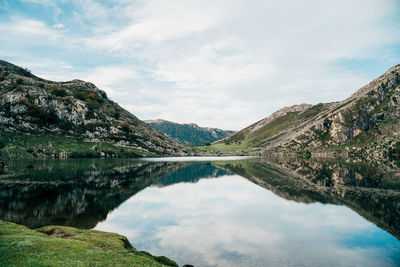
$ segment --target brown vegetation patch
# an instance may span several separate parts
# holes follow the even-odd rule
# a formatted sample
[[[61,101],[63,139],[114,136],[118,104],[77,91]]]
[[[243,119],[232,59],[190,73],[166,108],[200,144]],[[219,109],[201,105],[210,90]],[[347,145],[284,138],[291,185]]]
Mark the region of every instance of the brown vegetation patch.
[[[64,231],[59,228],[55,227],[57,228],[53,228],[46,231],[41,232],[45,234],[46,234],[52,237],[65,238],[71,238],[72,236],[71,234]]]

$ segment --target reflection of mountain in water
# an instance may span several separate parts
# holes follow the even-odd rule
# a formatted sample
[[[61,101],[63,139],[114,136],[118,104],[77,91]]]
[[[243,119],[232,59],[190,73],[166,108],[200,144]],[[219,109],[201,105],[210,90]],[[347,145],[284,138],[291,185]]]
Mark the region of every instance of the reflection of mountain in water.
[[[65,225],[88,229],[96,226],[98,222],[104,220],[110,212],[139,191],[151,185],[166,186],[182,182],[196,182],[203,178],[217,177],[234,173],[238,174],[286,199],[306,203],[318,202],[345,205],[400,239],[400,177],[398,169],[387,167],[380,168],[361,165],[299,160],[277,160],[273,162],[263,159],[226,162],[200,163],[174,162],[157,162],[122,160],[86,160],[44,161],[32,163],[27,166],[10,166],[9,173],[15,173],[0,176],[0,219],[14,222],[34,228],[46,225]]]
[[[94,227],[99,221],[104,220],[109,212],[117,207],[123,202],[161,177],[183,166],[185,163],[161,162],[146,162],[142,161],[128,162],[117,162],[113,165],[106,161],[92,160],[82,162],[72,162],[68,160],[66,163],[46,162],[43,168],[35,165],[35,170],[0,181],[0,219],[15,222],[33,228],[48,225],[65,225],[88,229]]]
[[[398,171],[392,170],[375,168],[372,175],[362,176],[361,171],[364,175],[372,171],[370,167],[359,165],[309,161],[299,160],[290,161],[281,161],[273,163],[265,160],[249,161],[240,161],[228,163],[214,163],[219,166],[240,175],[286,199],[306,203],[317,202],[344,205],[352,209],[362,216],[400,239],[400,192],[398,185]]]
[[[22,165],[10,166],[9,172],[14,172],[13,175],[4,176],[0,177],[0,219],[25,225],[31,228],[35,228],[47,225],[65,225],[88,229],[95,227],[99,221],[104,220],[110,212],[133,195],[154,183],[165,186],[178,182],[195,182],[204,177],[215,177],[227,174],[224,170],[203,163],[197,164],[181,162],[158,162],[119,160],[67,160],[63,161],[40,161]]]
[[[211,178],[216,178],[221,176],[232,175],[232,173],[222,169],[217,168],[209,163],[195,163],[195,164],[184,167],[156,181],[153,185],[161,187],[175,184],[180,183],[197,183],[200,179]]]

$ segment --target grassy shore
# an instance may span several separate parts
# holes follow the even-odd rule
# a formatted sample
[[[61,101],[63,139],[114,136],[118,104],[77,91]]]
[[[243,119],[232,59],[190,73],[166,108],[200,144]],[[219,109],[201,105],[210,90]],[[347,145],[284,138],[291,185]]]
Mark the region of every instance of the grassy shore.
[[[136,250],[129,242],[126,237],[114,233],[110,233],[92,230],[80,230],[75,228],[62,226],[48,226],[33,230],[23,226],[8,222],[0,221],[0,266],[178,266],[175,262],[163,256],[156,257],[146,252]]]
[[[89,158],[112,157],[132,158],[137,157],[152,156],[152,154],[146,151],[128,147],[119,147],[109,143],[103,142],[87,142],[68,137],[45,134],[38,135],[30,134],[17,134],[8,132],[0,131],[0,138],[5,145],[4,149],[0,149],[0,161],[16,160],[17,159],[22,160],[66,157],[71,158]]]

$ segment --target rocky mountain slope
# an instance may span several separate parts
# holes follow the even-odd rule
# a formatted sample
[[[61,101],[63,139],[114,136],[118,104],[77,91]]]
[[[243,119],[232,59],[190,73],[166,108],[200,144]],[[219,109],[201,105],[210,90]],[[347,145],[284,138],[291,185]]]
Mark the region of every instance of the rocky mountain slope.
[[[348,154],[368,159],[383,157],[390,158],[399,158],[400,142],[400,65],[396,65],[381,76],[360,89],[344,101],[329,103],[322,103],[315,105],[304,104],[283,108],[270,116],[238,132],[219,143],[240,149],[246,147],[263,154],[268,154],[272,152],[283,152],[287,153],[304,151],[317,154],[336,153]]]
[[[42,79],[19,67],[5,61],[0,60],[0,117],[1,135],[7,144],[4,154],[14,155],[21,150],[26,150],[35,157],[68,157],[72,155],[97,156],[103,156],[108,154],[112,156],[167,155],[185,155],[189,153],[188,149],[178,142],[156,131],[107,97],[106,93],[98,88],[92,83],[79,80],[74,80],[66,82],[55,82]],[[77,147],[71,149],[67,147],[69,143]],[[69,138],[66,143],[59,138]],[[56,146],[67,143],[60,149]],[[34,142],[39,136],[42,141]],[[27,140],[27,144],[19,145]],[[47,135],[47,140],[42,140]],[[52,142],[53,138],[57,142]]]
[[[175,139],[184,144],[195,146],[203,146],[222,139],[232,135],[235,131],[216,129],[218,128],[200,127],[197,125],[192,123],[186,124],[181,124],[159,119],[157,120],[146,120],[145,122],[152,126],[156,130],[165,134]]]

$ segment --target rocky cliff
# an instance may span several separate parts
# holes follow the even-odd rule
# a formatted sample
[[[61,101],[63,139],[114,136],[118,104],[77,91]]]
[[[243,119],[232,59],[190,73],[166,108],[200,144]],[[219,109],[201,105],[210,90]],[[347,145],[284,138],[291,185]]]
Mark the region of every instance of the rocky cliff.
[[[77,140],[82,142],[99,143],[108,143],[114,147],[133,149],[137,155],[185,155],[189,153],[186,147],[173,139],[161,134],[108,98],[105,92],[99,89],[92,83],[79,80],[75,80],[64,82],[55,82],[42,79],[19,67],[5,61],[0,60],[0,123],[2,134],[12,142],[9,133],[29,135],[31,140],[35,136],[42,136],[46,135],[71,138],[71,143]],[[98,149],[93,155],[104,155],[105,152]],[[113,149],[114,156],[119,153],[119,149]],[[54,144],[47,144],[47,150]],[[9,146],[19,146],[15,142]],[[65,156],[74,152],[67,151]],[[37,155],[40,151],[33,151]]]

